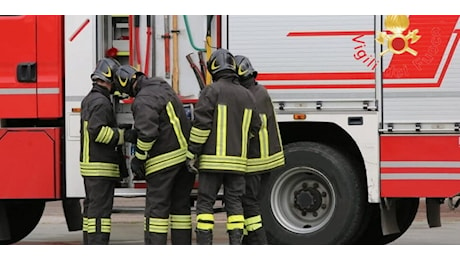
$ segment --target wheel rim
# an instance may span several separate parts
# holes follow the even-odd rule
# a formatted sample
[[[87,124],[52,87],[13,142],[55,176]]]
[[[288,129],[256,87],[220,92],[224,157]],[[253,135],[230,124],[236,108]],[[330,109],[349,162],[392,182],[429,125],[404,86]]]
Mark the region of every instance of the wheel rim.
[[[282,174],[274,183],[270,199],[274,216],[278,223],[286,229],[294,233],[305,234],[314,232],[320,229],[328,223],[332,217],[336,202],[333,186],[323,173],[315,169],[308,167],[296,167],[290,169]]]

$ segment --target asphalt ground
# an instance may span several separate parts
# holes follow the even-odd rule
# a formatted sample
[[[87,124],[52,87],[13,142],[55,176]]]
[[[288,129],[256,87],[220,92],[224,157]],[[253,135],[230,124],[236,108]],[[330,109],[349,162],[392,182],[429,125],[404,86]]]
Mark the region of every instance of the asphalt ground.
[[[264,256],[272,258],[280,258],[287,257],[287,254],[294,254],[298,257],[304,257],[342,258],[343,254],[353,255],[353,259],[378,259],[399,258],[404,255],[410,257],[417,255],[417,259],[431,259],[444,256],[451,258],[457,255],[460,244],[460,213],[458,209],[452,210],[445,204],[441,204],[441,215],[442,227],[430,228],[427,223],[424,201],[421,201],[418,213],[413,223],[407,232],[389,245],[379,246],[313,246],[309,245],[295,246],[245,246],[230,250],[228,246],[228,238],[225,232],[226,215],[223,211],[215,214],[214,244],[210,246],[153,246],[143,246],[143,211],[145,199],[141,198],[115,198],[114,209],[112,216],[112,229],[110,245],[116,246],[109,250],[103,246],[80,246],[82,241],[82,235],[81,231],[68,232],[60,200],[46,203],[44,215],[35,230],[21,241],[12,246],[2,246],[0,250],[12,251],[16,254],[21,253],[33,257],[38,253],[49,254],[49,250],[57,249],[71,252],[76,255],[88,253],[106,258],[109,254],[112,259],[124,259],[138,257],[158,258],[158,253],[168,258],[175,256],[190,258],[189,254],[196,254],[195,257],[202,257],[203,248],[206,253],[206,258],[210,257],[222,259],[248,258]],[[23,247],[28,248],[32,247],[33,250],[15,250]],[[62,259],[60,252],[55,259]],[[379,252],[377,255],[371,252]],[[146,254],[144,257],[138,254]],[[48,255],[47,260],[52,256]],[[193,242],[195,238],[193,233]]]

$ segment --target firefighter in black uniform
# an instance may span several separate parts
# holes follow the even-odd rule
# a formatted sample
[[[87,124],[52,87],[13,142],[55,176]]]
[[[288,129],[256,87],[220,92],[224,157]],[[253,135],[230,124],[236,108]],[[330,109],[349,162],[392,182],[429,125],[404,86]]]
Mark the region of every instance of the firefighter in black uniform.
[[[264,86],[259,84],[256,80],[257,72],[253,67],[250,61],[247,57],[240,55],[236,55],[235,58],[237,65],[237,72],[240,79],[240,83],[245,87],[250,90],[254,97],[256,102],[256,108],[262,122],[260,130],[258,134],[250,140],[246,178],[246,190],[242,200],[243,204],[245,221],[245,235],[243,239],[243,244],[248,244],[252,245],[259,244],[267,244],[267,240],[263,224],[259,202],[260,191],[263,178],[267,178],[269,171],[284,165],[285,161],[281,138],[272,102],[270,97]]]
[[[241,243],[244,227],[244,219],[241,198],[245,189],[245,182],[244,175],[246,171],[248,139],[259,131],[260,120],[255,110],[255,102],[249,90],[239,84],[236,72],[236,65],[233,55],[225,49],[218,49],[212,53],[207,63],[207,67],[212,77],[213,83],[202,90],[194,111],[194,117],[189,142],[189,150],[187,154],[187,165],[190,171],[199,171],[199,183],[196,208],[196,234],[197,244],[212,244],[214,223],[213,207],[219,190],[223,183],[224,189],[224,199],[227,216],[227,222],[226,226],[229,237],[229,243],[233,245]]]
[[[137,137],[135,155],[131,162],[132,172],[139,178],[145,178],[147,183],[144,238],[146,244],[166,244],[169,225],[171,229],[171,244],[191,244],[192,228],[190,195],[195,179],[195,174],[188,172],[185,165],[187,148],[187,142],[190,132],[190,121],[185,112],[182,102],[172,88],[164,79],[156,77],[149,78],[129,65],[122,65],[116,73],[116,80],[117,90],[135,98],[132,104],[132,109],[134,120],[134,128],[137,132]]]
[[[109,244],[111,229],[111,217],[115,185],[120,179],[120,166],[124,158],[120,158],[120,152],[116,150],[124,141],[125,135],[129,133],[122,129],[118,128],[110,96],[113,91],[113,76],[115,72],[120,65],[116,60],[109,58],[104,58],[99,60],[94,71],[91,75],[93,83],[93,87],[81,103],[80,154],[80,172],[84,179],[85,195],[83,206],[83,244]]]

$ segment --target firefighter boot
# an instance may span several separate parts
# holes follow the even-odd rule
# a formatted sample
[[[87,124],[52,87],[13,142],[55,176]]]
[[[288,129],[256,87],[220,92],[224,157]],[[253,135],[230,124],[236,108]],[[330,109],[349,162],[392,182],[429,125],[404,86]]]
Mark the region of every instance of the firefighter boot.
[[[243,229],[234,229],[232,230],[228,230],[229,242],[230,245],[240,245],[242,244],[243,234]]]
[[[196,229],[196,241],[198,245],[212,245],[213,239],[213,235],[212,230],[204,230]]]
[[[166,245],[167,243],[167,233],[160,233],[148,232],[146,236],[148,236],[144,239],[145,243],[145,244],[154,245]]]
[[[109,243],[110,237],[110,233],[88,233],[87,237],[88,239],[88,244],[91,245],[108,245]]]
[[[89,244],[88,241],[88,233],[85,231],[83,231],[83,245],[88,245]]]
[[[171,244],[176,245],[191,245],[192,243],[192,233],[191,229],[171,229]]]
[[[244,238],[244,243],[242,244],[253,245],[266,245],[268,244],[265,231],[264,228],[263,228],[256,229],[258,230],[248,232],[248,233]]]

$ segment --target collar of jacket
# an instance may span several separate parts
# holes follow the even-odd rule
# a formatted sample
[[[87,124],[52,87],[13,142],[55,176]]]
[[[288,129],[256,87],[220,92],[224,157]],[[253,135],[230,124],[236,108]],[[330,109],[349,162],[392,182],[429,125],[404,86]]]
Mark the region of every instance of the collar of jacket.
[[[141,75],[137,80],[136,86],[134,90],[133,91],[135,96],[143,89],[152,85],[168,84],[167,83],[164,79],[163,79],[159,77],[150,77],[150,78],[144,75]]]
[[[240,84],[247,88],[251,88],[249,87],[253,86],[257,85],[257,83],[254,77],[247,77],[249,78],[241,79],[240,80]]]
[[[92,88],[91,92],[97,92],[101,93],[108,98],[110,98],[110,91],[109,89],[94,82],[93,84],[93,88]]]

